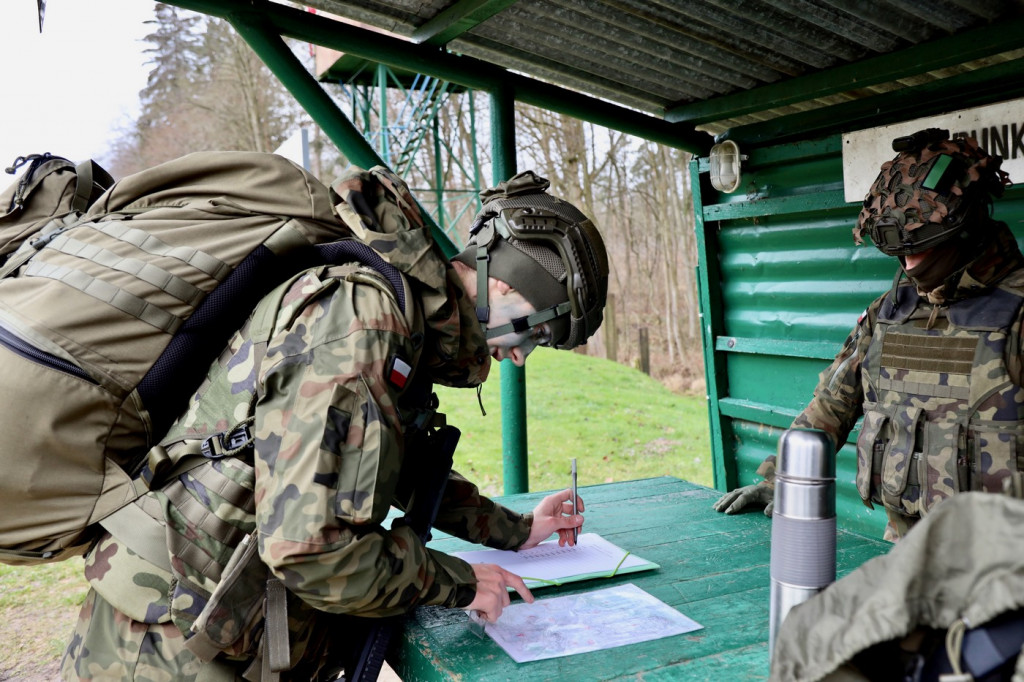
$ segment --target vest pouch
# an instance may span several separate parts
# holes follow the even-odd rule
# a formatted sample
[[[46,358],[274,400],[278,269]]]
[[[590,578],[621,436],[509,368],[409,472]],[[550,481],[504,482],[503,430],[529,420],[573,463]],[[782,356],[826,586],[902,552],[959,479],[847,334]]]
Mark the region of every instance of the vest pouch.
[[[881,502],[878,492],[878,480],[881,475],[881,464],[889,438],[888,428],[889,416],[877,410],[875,404],[866,404],[864,418],[857,442],[857,462],[856,485],[860,497],[868,507],[873,508],[872,502]]]
[[[959,465],[966,453],[961,452],[960,445],[962,426],[956,422],[924,422],[924,433],[923,453],[918,460],[917,479],[921,488],[921,514],[927,513],[937,503],[964,489],[964,483]]]
[[[910,471],[913,464],[913,455],[916,449],[916,434],[922,411],[919,407],[900,406],[890,421],[893,437],[886,449],[882,463],[880,487],[882,501],[886,508],[905,513],[909,511],[902,501],[910,476]],[[917,501],[913,500],[915,507]]]
[[[170,618],[186,638],[186,645],[198,656],[208,661],[221,652],[230,657],[248,657],[255,653],[260,633],[260,618],[267,572],[258,555],[253,512],[254,470],[242,457],[227,457],[208,461],[174,478],[156,493],[165,498],[166,538],[171,559]]]
[[[971,489],[992,492],[1003,492],[1003,481],[1013,473],[1018,471],[1018,442],[1021,432],[1020,428],[986,421],[976,421],[969,424],[968,438],[969,444]]]
[[[189,629],[186,645],[191,651],[204,660],[210,660],[220,652],[236,657],[256,654],[262,630],[263,603],[268,570],[259,558],[257,537],[255,530],[239,544],[225,568],[219,583]]]

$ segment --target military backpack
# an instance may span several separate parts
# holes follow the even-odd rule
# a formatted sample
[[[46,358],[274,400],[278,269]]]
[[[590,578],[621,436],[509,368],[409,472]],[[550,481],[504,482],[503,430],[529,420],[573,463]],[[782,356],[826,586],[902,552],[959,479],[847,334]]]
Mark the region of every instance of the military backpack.
[[[354,258],[324,252],[352,233],[333,213],[329,189],[292,162],[276,155],[244,152],[205,152],[192,154],[124,178],[104,190],[106,182],[93,163],[81,168],[56,157],[34,157],[24,177],[0,197],[8,212],[0,220],[0,426],[5,434],[0,450],[0,561],[15,564],[59,560],[83,552],[93,538],[96,523],[138,497],[135,478],[150,448],[159,442],[204,376],[209,365],[265,294],[299,270],[320,263]]]

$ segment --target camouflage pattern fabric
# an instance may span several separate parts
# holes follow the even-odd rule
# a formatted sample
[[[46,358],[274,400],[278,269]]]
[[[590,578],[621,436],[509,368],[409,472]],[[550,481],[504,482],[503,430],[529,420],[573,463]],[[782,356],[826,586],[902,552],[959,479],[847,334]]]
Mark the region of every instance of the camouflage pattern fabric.
[[[866,504],[884,504],[889,519],[885,539],[897,540],[939,501],[962,490],[1002,491],[1002,481],[1017,469],[1016,444],[1024,417],[1021,363],[1021,298],[1024,294],[1024,261],[1006,225],[998,224],[996,238],[964,272],[948,304],[932,305],[909,282],[875,300],[861,317],[833,362],[820,376],[813,399],[791,425],[826,432],[838,449],[863,414],[864,420],[859,437],[857,487]]]
[[[381,616],[403,613],[418,605],[466,606],[475,596],[473,571],[465,562],[425,547],[408,527],[386,529],[381,525],[392,504],[404,460],[417,454],[406,450],[398,389],[384,378],[389,357],[416,358],[418,342],[430,351],[430,373],[470,380],[486,375],[487,364],[466,361],[486,354],[486,345],[475,317],[465,324],[464,294],[443,262],[430,267],[438,287],[456,298],[436,307],[423,341],[421,301],[403,316],[392,293],[375,271],[355,265],[318,268],[302,274],[283,294],[265,350],[252,335],[252,321],[234,336],[166,440],[200,438],[230,428],[244,417],[255,399],[255,455],[218,462],[216,476],[190,472],[179,477],[177,493],[169,486],[146,495],[140,504],[158,508],[169,527],[171,575],[141,558],[109,535],[87,556],[87,573],[93,589],[63,663],[64,679],[91,678],[96,671],[111,669],[117,679],[188,679],[198,664],[180,636],[234,551],[233,540],[255,528],[262,568],[282,580],[293,599],[289,606],[293,665],[316,659],[324,641],[323,620],[327,613]],[[504,508],[482,496],[474,485],[453,471],[444,495],[436,527],[464,538],[509,550],[527,540],[533,518]],[[248,508],[235,508],[207,480],[253,489]],[[242,660],[251,655],[257,621],[227,653]],[[183,577],[195,588],[182,589]]]
[[[432,332],[432,343],[424,348],[423,365],[434,382],[453,387],[475,387],[486,379],[490,361],[483,329],[477,321],[475,309],[454,276],[452,269],[418,213],[412,197],[403,181],[386,168],[377,166],[369,170],[351,168],[330,186],[335,212],[358,237],[413,281],[421,302],[426,325]]]
[[[62,663],[62,680],[134,680],[138,682],[171,682],[175,680],[194,680],[201,667],[201,662],[184,647],[184,636],[173,624],[141,623],[116,610],[93,590],[89,592],[81,610],[78,622]]]
[[[907,233],[928,224],[941,225],[949,216],[964,212],[961,207],[978,200],[986,200],[989,194],[1001,197],[1005,185],[1009,184],[1008,174],[1000,170],[1001,157],[988,155],[973,138],[961,138],[932,143],[914,151],[902,152],[882,165],[880,172],[867,195],[853,231],[855,243],[862,244],[864,234],[870,234],[875,223],[880,220],[891,220]],[[923,186],[933,167],[944,156],[954,159],[963,169],[950,186],[939,191]]]

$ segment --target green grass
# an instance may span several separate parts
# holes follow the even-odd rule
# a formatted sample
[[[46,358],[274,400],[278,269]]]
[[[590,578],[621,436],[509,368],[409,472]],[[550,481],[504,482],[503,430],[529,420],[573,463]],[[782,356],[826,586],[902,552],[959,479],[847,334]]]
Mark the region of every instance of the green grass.
[[[38,570],[40,566],[11,566],[0,564],[0,610],[30,606],[34,607],[41,606],[46,608],[79,605],[84,598],[86,590],[80,581],[83,566],[82,559],[77,558],[49,565],[46,570]]]
[[[9,566],[0,564],[0,641],[5,645],[0,650],[0,679],[56,679],[56,668],[72,631],[79,609],[89,587],[83,576],[83,562],[79,557],[67,561],[37,566]]]
[[[703,397],[676,395],[642,372],[599,358],[541,348],[532,353],[526,365],[529,490],[559,489],[569,484],[569,458],[577,457],[580,485],[668,475],[710,486],[712,479],[706,403]],[[480,486],[487,495],[503,493],[502,462],[500,364],[495,363],[481,395],[488,416],[482,416],[475,391],[438,387],[441,410],[463,433],[455,459],[455,468]]]

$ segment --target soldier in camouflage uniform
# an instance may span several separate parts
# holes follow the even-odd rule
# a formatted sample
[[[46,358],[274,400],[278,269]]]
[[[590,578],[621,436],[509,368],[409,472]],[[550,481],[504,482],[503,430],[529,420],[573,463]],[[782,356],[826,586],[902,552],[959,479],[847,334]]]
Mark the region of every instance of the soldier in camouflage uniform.
[[[894,141],[897,157],[884,164],[865,201],[853,234],[858,245],[866,232],[880,250],[899,259],[900,267],[892,290],[875,300],[862,315],[830,367],[821,374],[813,399],[791,426],[824,431],[838,450],[862,415],[864,419],[857,442],[857,489],[866,505],[883,504],[888,520],[884,538],[895,541],[942,499],[967,490],[1000,491],[1024,470],[1018,443],[1024,423],[1024,401],[1021,350],[1022,301],[1024,297],[1024,259],[1007,225],[990,219],[991,198],[1000,196],[1009,182],[999,157],[989,155],[972,139],[948,139],[948,131],[931,129]],[[757,471],[766,480],[728,492],[714,504],[717,510],[732,514],[752,504],[765,504],[767,516],[772,514],[774,457],[769,457]],[[910,281],[899,282],[904,272]]]
[[[315,680],[328,646],[335,614],[378,617],[400,614],[422,604],[474,610],[493,622],[509,602],[508,587],[533,600],[521,578],[493,565],[473,565],[426,547],[407,526],[383,524],[391,506],[405,504],[397,492],[405,468],[417,455],[414,436],[437,407],[411,387],[436,382],[459,387],[477,387],[486,379],[492,358],[521,364],[537,344],[568,349],[585,342],[601,323],[608,269],[602,240],[591,222],[573,206],[547,194],[548,181],[528,172],[483,193],[484,209],[477,215],[468,251],[450,263],[439,253],[402,181],[384,169],[351,172],[334,186],[338,213],[362,241],[402,273],[399,292],[377,270],[356,263],[307,269],[268,295],[224,351],[161,446],[152,450],[144,477],[152,488],[130,509],[132,523],[102,537],[86,556],[85,574],[92,585],[61,667],[64,680],[112,680],[277,679],[262,645],[264,632],[281,633],[271,621],[269,579],[284,588],[277,597],[286,603],[287,679]],[[473,484],[452,471],[434,526],[468,540],[503,549],[529,549],[557,532],[560,544],[570,543],[583,518],[572,514],[571,491],[550,494],[531,513],[519,514],[482,496]],[[208,445],[197,457],[179,455],[197,442]],[[412,302],[404,312],[398,302],[403,295]]]

